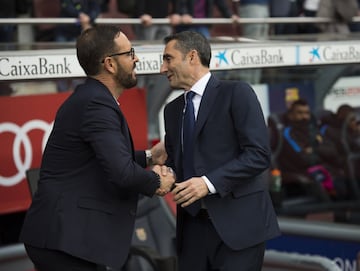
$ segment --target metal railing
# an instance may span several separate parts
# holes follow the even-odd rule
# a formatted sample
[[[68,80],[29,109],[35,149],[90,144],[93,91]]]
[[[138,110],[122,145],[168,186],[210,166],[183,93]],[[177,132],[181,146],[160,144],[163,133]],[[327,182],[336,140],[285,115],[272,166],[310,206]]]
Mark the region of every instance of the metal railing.
[[[206,24],[215,26],[224,25],[234,25],[237,23],[239,26],[247,24],[267,24],[271,25],[282,24],[327,24],[336,23],[337,21],[331,18],[317,17],[269,17],[265,18],[238,18],[235,23],[232,18],[193,18],[191,25],[197,25]],[[76,18],[62,18],[58,17],[54,18],[19,17],[18,17],[16,18],[0,18],[0,25],[18,25],[17,34],[18,37],[17,42],[19,44],[34,43],[34,35],[32,27],[38,25],[78,24],[79,20]],[[100,24],[136,25],[140,25],[142,21],[138,18],[104,18],[100,17],[95,20],[95,23]],[[153,18],[152,23],[155,25],[166,25],[170,24],[169,18]],[[352,18],[351,22],[360,22],[360,15]],[[282,35],[273,35],[269,33],[274,39],[283,38]],[[232,36],[240,36],[236,29]],[[308,37],[315,34],[300,34],[300,35]],[[287,34],[290,40],[292,34]],[[325,35],[328,33],[320,33],[319,35]],[[299,34],[294,33],[295,35],[299,35]]]
[[[265,255],[262,271],[292,271],[296,270],[307,271],[341,271],[341,268],[333,261],[328,258],[318,255],[303,254],[297,253],[282,252],[274,250],[266,250]]]
[[[330,18],[320,17],[269,17],[267,18],[241,18],[237,19],[237,24],[252,24],[256,23],[277,24],[290,24],[323,23],[335,23],[336,21]],[[78,22],[77,18],[23,18],[0,18],[0,24],[15,24],[19,25],[24,24],[29,24],[33,25],[42,24],[74,24]],[[141,20],[137,18],[98,18],[94,21],[99,24],[141,24]],[[235,22],[230,18],[195,18],[192,20],[192,24],[209,24],[213,25],[226,24],[232,24]],[[169,24],[170,20],[167,18],[153,18],[153,24]],[[360,16],[356,16],[358,17],[353,17],[352,22],[360,22]]]
[[[0,248],[0,270],[3,271],[27,271],[34,270],[34,268],[33,264],[30,260],[27,255],[23,244],[12,244],[14,245],[9,245],[1,247]]]

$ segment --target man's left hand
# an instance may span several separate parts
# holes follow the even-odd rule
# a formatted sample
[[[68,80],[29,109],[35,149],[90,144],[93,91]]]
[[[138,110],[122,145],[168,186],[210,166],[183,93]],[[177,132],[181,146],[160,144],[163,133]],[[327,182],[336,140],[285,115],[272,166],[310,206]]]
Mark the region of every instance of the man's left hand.
[[[174,200],[176,203],[181,205],[181,207],[185,207],[202,198],[208,195],[209,191],[207,186],[203,178],[199,177],[194,177],[192,178],[180,183],[175,183],[175,187],[171,192],[174,196]]]

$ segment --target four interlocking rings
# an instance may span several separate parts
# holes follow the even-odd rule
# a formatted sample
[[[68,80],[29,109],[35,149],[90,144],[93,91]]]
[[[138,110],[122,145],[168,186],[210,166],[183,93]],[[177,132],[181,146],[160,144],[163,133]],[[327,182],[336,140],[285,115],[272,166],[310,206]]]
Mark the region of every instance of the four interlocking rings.
[[[6,132],[10,132],[15,134],[15,137],[13,145],[12,154],[17,171],[15,175],[9,177],[5,177],[0,175],[0,185],[7,186],[11,186],[15,185],[20,182],[24,179],[26,170],[30,168],[33,158],[33,149],[31,141],[27,133],[32,130],[37,129],[44,131],[44,135],[42,141],[42,151],[44,150],[46,143],[51,131],[54,122],[50,123],[50,124],[42,120],[35,119],[27,122],[21,127],[14,123],[6,122],[0,123],[0,134]],[[25,155],[24,159],[21,158],[21,146],[24,146]]]

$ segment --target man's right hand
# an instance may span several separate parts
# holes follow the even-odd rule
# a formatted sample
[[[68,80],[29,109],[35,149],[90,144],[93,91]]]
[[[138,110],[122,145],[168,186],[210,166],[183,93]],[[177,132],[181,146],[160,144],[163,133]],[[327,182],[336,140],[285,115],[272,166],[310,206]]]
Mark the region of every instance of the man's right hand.
[[[155,165],[152,170],[158,174],[159,174],[161,183],[160,187],[155,191],[156,195],[161,196],[163,196],[169,192],[170,192],[171,189],[176,180],[175,175],[171,168],[164,166]]]

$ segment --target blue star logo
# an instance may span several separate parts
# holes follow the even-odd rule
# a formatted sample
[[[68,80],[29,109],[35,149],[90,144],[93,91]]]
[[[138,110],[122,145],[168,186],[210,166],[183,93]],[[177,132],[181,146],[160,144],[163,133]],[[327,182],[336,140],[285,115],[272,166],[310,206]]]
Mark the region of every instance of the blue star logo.
[[[311,57],[310,62],[314,62],[315,59],[320,60],[321,60],[320,57],[319,51],[319,47],[315,48],[314,48],[309,52],[311,55]]]
[[[215,57],[219,59],[219,61],[217,65],[218,66],[220,66],[222,62],[223,62],[228,65],[229,64],[227,59],[225,55],[226,54],[226,50],[222,51],[223,52],[219,51],[217,55]]]

